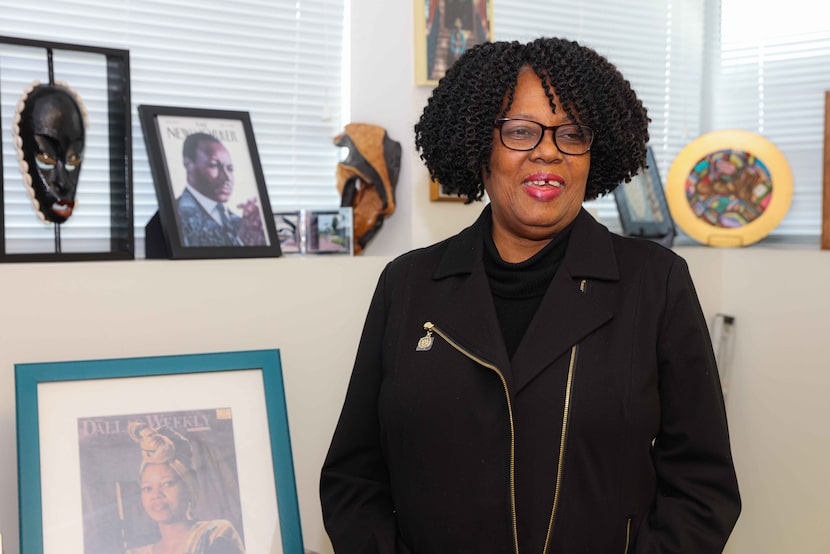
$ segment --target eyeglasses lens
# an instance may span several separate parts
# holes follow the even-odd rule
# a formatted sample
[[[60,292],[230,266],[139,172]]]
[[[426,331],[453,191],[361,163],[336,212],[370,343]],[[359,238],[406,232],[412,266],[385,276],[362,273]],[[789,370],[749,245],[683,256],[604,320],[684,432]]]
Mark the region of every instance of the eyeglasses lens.
[[[499,121],[501,140],[506,147],[517,150],[532,150],[538,145],[546,128],[537,122],[518,119],[506,119]],[[553,127],[555,145],[563,153],[574,155],[583,154],[589,150],[593,139],[593,131],[587,126],[576,124],[570,124]]]

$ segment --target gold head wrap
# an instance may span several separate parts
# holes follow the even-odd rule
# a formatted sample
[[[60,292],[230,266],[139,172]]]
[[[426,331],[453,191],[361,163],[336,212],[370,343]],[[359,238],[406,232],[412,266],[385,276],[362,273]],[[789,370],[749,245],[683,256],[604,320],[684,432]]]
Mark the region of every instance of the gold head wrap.
[[[142,451],[142,460],[139,475],[143,474],[145,467],[150,464],[167,464],[181,478],[189,490],[191,498],[195,498],[195,476],[192,461],[192,452],[189,441],[182,435],[174,430],[164,426],[156,429],[144,422],[134,421],[129,423],[128,428],[129,435],[140,447]]]

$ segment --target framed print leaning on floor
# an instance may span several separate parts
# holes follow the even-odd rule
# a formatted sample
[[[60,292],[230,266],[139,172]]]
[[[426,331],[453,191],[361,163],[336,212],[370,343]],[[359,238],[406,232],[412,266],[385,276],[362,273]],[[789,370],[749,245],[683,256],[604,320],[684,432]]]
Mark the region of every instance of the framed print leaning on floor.
[[[296,490],[280,362],[278,349],[238,352],[101,360],[19,364],[14,367],[16,382],[21,551],[30,554],[46,554],[118,552],[132,554],[149,553],[160,540],[160,523],[184,529],[188,545],[209,543],[227,553],[299,553],[303,551]]]
[[[172,258],[224,258],[280,256],[280,248],[249,114],[244,112],[141,105],[138,110],[156,191],[161,227],[168,255]]]

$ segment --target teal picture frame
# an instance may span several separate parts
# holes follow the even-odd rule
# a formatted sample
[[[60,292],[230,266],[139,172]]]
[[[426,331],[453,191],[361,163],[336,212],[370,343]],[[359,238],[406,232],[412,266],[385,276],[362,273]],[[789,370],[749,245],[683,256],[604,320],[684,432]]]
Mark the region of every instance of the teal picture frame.
[[[72,512],[73,501],[50,501],[49,469],[56,461],[61,472],[73,458],[72,448],[66,448],[66,444],[77,445],[80,440],[66,440],[67,432],[56,439],[53,427],[79,428],[84,417],[66,417],[74,411],[106,416],[107,402],[120,414],[136,413],[145,396],[149,402],[139,412],[174,412],[179,408],[177,398],[187,398],[183,410],[203,400],[208,406],[228,404],[228,415],[234,410],[234,424],[245,425],[233,435],[240,484],[246,465],[261,469],[247,474],[255,474],[256,486],[238,486],[242,517],[253,514],[247,522],[245,551],[296,554],[304,552],[282,372],[279,349],[111,359],[15,364],[19,496],[19,513],[21,554],[56,554],[64,550],[65,543],[50,548],[56,541],[45,541],[44,515],[67,512],[67,517],[80,521],[87,516]],[[255,526],[267,527],[268,506],[274,506],[279,526],[268,535],[268,544],[246,542],[266,535]],[[77,507],[81,504],[82,473],[77,473],[67,485],[68,497],[78,496]],[[79,527],[68,521],[58,521],[64,529]],[[111,391],[138,391],[134,394],[110,394]],[[142,395],[141,390],[151,390],[160,394]],[[96,413],[96,398],[101,398],[102,406]],[[119,488],[118,509],[123,512]],[[85,530],[80,537],[86,545],[87,535]],[[273,470],[273,489],[268,473]],[[269,497],[272,489],[276,498]]]

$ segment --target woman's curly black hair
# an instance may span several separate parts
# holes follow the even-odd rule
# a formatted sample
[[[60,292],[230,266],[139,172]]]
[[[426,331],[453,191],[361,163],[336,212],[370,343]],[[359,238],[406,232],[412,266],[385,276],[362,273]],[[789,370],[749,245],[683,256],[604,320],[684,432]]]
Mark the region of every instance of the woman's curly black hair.
[[[415,128],[415,144],[433,179],[440,183],[445,193],[467,197],[467,203],[483,198],[482,170],[490,172],[489,160],[492,148],[494,120],[505,116],[511,105],[519,72],[524,67],[530,67],[548,88],[552,87],[569,118],[594,129],[595,136],[591,149],[591,161],[585,196],[586,201],[606,194],[647,166],[646,158],[649,120],[645,109],[628,82],[613,64],[596,52],[573,41],[559,38],[540,38],[525,44],[516,41],[484,43],[473,47],[451,66],[434,90]],[[550,97],[551,109],[555,109],[553,97]]]

